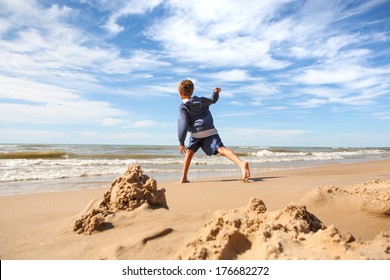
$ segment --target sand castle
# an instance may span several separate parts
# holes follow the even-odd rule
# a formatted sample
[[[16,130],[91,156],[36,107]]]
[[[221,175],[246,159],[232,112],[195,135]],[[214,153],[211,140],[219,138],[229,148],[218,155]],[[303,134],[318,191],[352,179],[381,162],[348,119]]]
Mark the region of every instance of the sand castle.
[[[250,185],[244,185],[236,180],[208,180],[196,181],[184,187],[180,184],[164,182],[165,191],[157,188],[157,182],[144,174],[139,166],[133,166],[104,190],[56,193],[26,196],[1,197],[1,258],[6,259],[94,259],[121,260],[225,259],[250,260],[273,259],[349,259],[356,260],[363,259],[390,260],[390,192],[389,161],[373,162],[267,173]],[[168,211],[166,194],[170,202]]]
[[[86,233],[90,234],[104,224],[106,216],[116,211],[121,210],[131,211],[146,203],[151,207],[161,208],[160,207],[168,209],[164,188],[160,189],[157,188],[157,181],[142,173],[141,167],[138,164],[133,166],[130,166],[126,172],[112,183],[110,188],[105,192],[104,197],[98,208],[88,209],[85,214],[83,214],[81,218],[75,222],[73,230],[78,233]]]
[[[362,184],[345,187],[331,186],[321,186],[314,189],[301,198],[299,202],[292,203],[281,210],[269,211],[263,201],[255,197],[249,200],[248,206],[214,212],[213,218],[206,222],[202,228],[178,248],[173,258],[184,260],[260,259],[390,259],[390,232],[382,232],[373,239],[368,241],[357,239],[349,232],[341,231],[332,224],[328,226],[307,209],[317,209],[331,205],[342,209],[346,207],[356,214],[367,213],[387,217],[390,212],[390,181],[370,180]],[[163,208],[168,209],[164,188],[157,189],[157,181],[142,173],[141,167],[136,165],[128,168],[125,174],[114,181],[106,192],[97,207],[88,207],[84,214],[74,224],[73,231],[88,234],[110,228],[110,222],[114,221],[126,232],[126,225],[120,224],[125,221],[128,226],[136,216],[141,220],[156,214],[159,220],[169,221],[173,219],[171,211],[155,213],[153,209]],[[130,241],[122,240],[120,246],[114,248],[114,258],[129,258],[135,249],[140,250],[154,242],[165,239],[175,239],[180,230],[176,230],[176,225],[163,227],[164,223],[157,223],[160,227],[147,232],[145,236],[138,236]],[[121,210],[122,219],[109,219]]]
[[[304,205],[292,204],[280,211],[266,212],[266,207],[260,199],[252,198],[246,207],[215,212],[213,219],[206,223],[193,239],[179,252],[176,259],[187,260],[208,260],[241,259],[268,259],[272,260],[281,259],[390,259],[390,233],[381,233],[372,241],[363,242],[357,241],[349,232],[341,232],[333,225],[326,227],[318,218],[308,211]]]

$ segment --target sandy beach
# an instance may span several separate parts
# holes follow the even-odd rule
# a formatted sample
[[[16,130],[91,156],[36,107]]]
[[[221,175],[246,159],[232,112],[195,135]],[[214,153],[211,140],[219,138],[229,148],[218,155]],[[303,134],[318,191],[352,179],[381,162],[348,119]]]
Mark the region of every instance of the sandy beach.
[[[180,184],[176,182],[157,182],[157,189],[165,189],[166,207],[156,207],[147,202],[136,206],[130,211],[110,208],[103,224],[88,233],[75,233],[74,228],[75,222],[91,209],[99,206],[111,185],[101,189],[0,197],[0,259],[5,260],[55,260],[86,259],[90,260],[143,259],[169,260],[176,259],[390,259],[390,160],[370,162],[343,164],[252,174],[253,183],[243,183],[235,178],[217,178],[194,180],[189,184]]]

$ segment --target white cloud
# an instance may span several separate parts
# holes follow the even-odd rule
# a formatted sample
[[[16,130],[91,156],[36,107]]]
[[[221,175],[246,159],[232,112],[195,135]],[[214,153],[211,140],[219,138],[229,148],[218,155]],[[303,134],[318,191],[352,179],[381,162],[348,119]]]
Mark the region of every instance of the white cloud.
[[[117,21],[122,18],[131,15],[143,14],[152,10],[164,2],[161,0],[154,0],[144,1],[130,0],[132,1],[121,2],[120,6],[115,8],[116,11],[111,15],[104,27],[109,30],[109,32],[113,35],[123,31],[124,27],[118,24]],[[115,4],[118,5],[118,3]]]
[[[238,106],[244,106],[245,104],[243,102],[235,101],[231,101],[230,104]]]
[[[294,102],[291,104],[304,108],[312,108],[320,106],[325,104],[329,102],[325,99],[311,98],[308,99],[303,101]]]
[[[1,13],[5,16],[8,28],[2,28],[4,33],[16,28],[34,26],[38,28],[48,28],[51,24],[58,25],[60,18],[65,18],[71,14],[71,10],[65,6],[61,7],[55,4],[48,9],[44,9],[40,8],[39,2],[35,0],[26,1],[20,0],[15,0],[11,1],[5,0],[0,0],[2,8]]]
[[[0,128],[0,143],[13,143],[26,142],[27,138],[29,143],[72,143],[81,144],[85,143],[90,144],[124,144],[122,143],[131,144],[160,144],[162,145],[171,143],[176,140],[174,133],[166,133],[158,136],[158,142],[156,142],[156,134],[145,132],[109,132],[90,130],[84,130],[66,131],[42,129],[6,129]]]
[[[374,105],[378,97],[386,95],[388,92],[375,87],[367,89],[361,89],[353,91],[349,90],[344,87],[339,88],[335,88],[317,87],[312,88],[308,87],[301,91],[300,93],[307,95],[308,97],[301,96],[301,101],[291,103],[300,107],[309,108],[318,107],[323,105],[332,104],[339,104],[353,106],[357,106],[363,108],[365,106]]]
[[[367,45],[367,42],[384,42],[386,37],[380,32],[356,32],[357,27],[356,24],[350,25],[343,21],[347,18],[367,11],[374,6],[384,2],[385,1],[370,1],[370,5],[365,5],[364,1],[352,4],[350,1],[307,1],[303,3],[298,2],[296,10],[267,27],[267,36],[276,43],[274,46],[274,54],[285,56],[292,60],[296,59],[305,60],[312,58],[322,59],[315,63],[322,63],[327,60],[333,58],[337,60],[344,55],[349,55],[353,54],[360,57],[361,61],[370,54],[368,49],[360,49],[359,45]],[[363,20],[360,24],[364,26],[365,22]],[[354,8],[351,8],[352,5],[358,5]]]
[[[106,102],[85,101],[83,102],[79,102],[54,105],[55,104],[41,105],[15,104],[16,103],[0,103],[0,118],[3,120],[7,120],[7,123],[41,124],[99,124],[101,120],[114,115],[124,114],[117,109],[111,108]]]
[[[54,72],[59,73],[71,73],[73,78],[78,78],[90,82],[96,81],[96,79],[91,72],[106,74],[127,74],[134,71],[152,69],[156,67],[169,65],[168,63],[158,61],[155,56],[146,51],[139,50],[135,51],[128,57],[122,57],[119,49],[111,47],[89,47],[82,34],[72,30],[64,30],[61,32],[51,29],[43,31],[31,30],[19,32],[17,38],[0,44],[0,57],[3,61],[7,60],[9,63],[2,65],[1,69],[8,72],[15,73],[15,72],[26,75],[36,75],[50,78]],[[60,34],[52,34],[57,31]]]
[[[265,22],[271,14],[280,8],[287,1],[260,1],[256,2],[250,1],[212,1],[171,1],[166,4],[169,10],[170,17],[157,22],[150,28],[148,35],[153,39],[161,42],[171,55],[184,61],[200,63],[209,66],[252,66],[270,69],[279,69],[285,67],[290,63],[271,57],[270,52],[271,42],[261,34],[266,28]]]
[[[324,58],[331,59],[336,57],[336,61],[341,56],[346,56],[363,57],[369,55],[370,51],[366,49],[353,49],[346,51],[342,48],[353,46],[354,44],[370,40],[370,37],[366,36],[348,35],[332,35],[328,37],[326,36],[317,38],[311,41],[308,40],[303,42],[300,44],[293,44],[290,48],[286,50],[286,55],[291,56],[291,58],[303,59],[314,58]]]
[[[377,113],[372,113],[371,116],[372,116],[376,119],[383,120],[390,120],[390,112],[375,112]]]
[[[170,15],[158,21],[150,28],[148,34],[152,39],[162,43],[165,49],[175,58],[184,61],[198,63],[208,66],[246,67],[250,66],[269,70],[286,68],[295,61],[281,59],[287,57],[294,59],[306,59],[312,57],[327,57],[331,58],[337,56],[342,49],[378,37],[376,33],[363,35],[350,33],[348,29],[342,33],[342,27],[338,24],[341,17],[346,17],[345,12],[349,2],[315,1],[309,1],[296,3],[292,1],[215,1],[180,1],[172,0],[164,4]],[[362,12],[380,2],[375,0],[369,5],[360,4],[356,7],[356,11]],[[279,12],[283,12],[283,17],[279,17]]]
[[[219,129],[221,137],[223,140],[225,145],[229,145],[229,143],[240,143],[240,145],[273,145],[271,146],[285,145],[289,142],[289,145],[293,145],[302,143],[302,137],[306,137],[311,131],[296,129],[265,129],[249,128],[231,127],[227,128]]]
[[[362,1],[362,3],[349,10],[344,12],[341,18],[342,19],[344,19],[348,17],[353,17],[351,16],[357,15],[373,8],[379,4],[380,4],[387,1],[385,0],[370,0],[366,1]]]
[[[24,1],[4,1],[7,24],[0,22],[0,31],[8,40],[0,40],[0,60],[8,62],[0,64],[0,71],[9,75],[22,75],[42,82],[54,84],[69,88],[87,90],[102,90],[101,85],[105,78],[115,75],[127,75],[131,73],[149,71],[157,68],[169,66],[170,64],[159,60],[159,56],[150,51],[139,49],[123,53],[121,49],[112,44],[107,44],[103,38],[96,37],[77,26],[70,20],[77,16],[78,11],[63,6],[53,5],[47,9],[34,0],[24,4]]]
[[[204,75],[211,79],[222,82],[226,81],[231,82],[244,81],[255,80],[255,78],[251,77],[247,72],[247,71],[239,69],[232,69],[234,70],[229,70],[217,72]]]
[[[102,126],[112,126],[123,125],[127,124],[127,120],[120,119],[116,118],[106,118],[102,120],[101,123]]]
[[[102,144],[100,143],[108,144],[121,144],[125,143],[128,145],[140,145],[138,144],[147,145],[166,145],[171,143],[176,140],[172,133],[159,134],[156,141],[156,134],[147,132],[117,132],[109,133],[105,132],[87,131],[74,131],[70,134],[74,139],[78,139],[79,143],[95,143]]]
[[[343,68],[339,68],[333,69],[328,67],[321,69],[308,69],[303,71],[303,74],[298,76],[293,79],[298,82],[310,85],[317,85],[336,84],[354,81],[355,80],[362,76],[362,70],[357,67],[345,66]]]
[[[284,106],[273,106],[266,108],[272,111],[281,111],[289,109],[288,107]]]
[[[271,136],[284,137],[302,135],[303,135],[309,132],[305,130],[295,129],[284,129],[280,130],[274,129],[276,130],[266,129],[246,128],[231,128],[231,132],[235,132],[233,133],[241,136],[239,137],[252,136],[256,136],[260,137],[265,136]]]
[[[375,53],[365,49],[356,48],[346,50],[336,51],[332,58],[327,57],[320,63],[311,65],[300,69],[294,70],[289,78],[290,82],[298,84],[296,88],[296,92],[302,100],[293,104],[304,107],[316,107],[329,104],[339,104],[355,106],[362,106],[373,105],[378,102],[378,98],[387,94],[390,83],[390,70],[389,66],[375,67],[368,63],[369,59],[374,57]]]
[[[159,126],[160,127],[164,126],[166,124],[152,120],[133,120],[125,119],[111,118],[107,118],[102,120],[101,125],[104,126],[119,126],[124,129],[131,128],[146,128]]]
[[[142,120],[138,121],[131,122],[125,127],[130,128],[140,128],[151,127],[159,125],[159,123],[155,121],[151,120]]]
[[[149,128],[157,129],[153,109],[156,103],[169,104],[177,92],[177,83],[184,78],[193,79],[198,94],[210,92],[214,86],[221,86],[227,112],[234,106],[250,106],[266,105],[266,110],[287,110],[288,106],[295,105],[294,110],[321,106],[334,112],[337,107],[344,113],[350,110],[367,110],[367,118],[387,120],[386,104],[390,82],[390,69],[388,65],[388,51],[384,46],[389,39],[385,17],[377,19],[369,10],[386,1],[325,1],[267,0],[263,1],[241,0],[192,1],[172,0],[163,1],[79,0],[83,3],[67,2],[14,1],[0,0],[0,61],[5,62],[0,64],[0,116],[6,125],[25,123],[34,124],[76,124],[91,133],[82,139],[109,140],[110,135],[89,131],[91,124],[102,130],[106,126],[126,128],[130,131],[145,131]],[[298,137],[302,131],[288,130],[246,130],[241,132],[255,140],[260,135],[271,142],[279,138]],[[154,102],[146,104],[150,110],[137,120],[131,113],[133,108],[146,105],[140,99]],[[141,137],[152,139],[152,134],[133,134],[124,132],[116,135],[125,141]],[[176,112],[166,112],[165,118],[176,119]],[[122,102],[127,111],[118,110],[113,106]],[[249,115],[238,112],[229,115],[245,116]],[[86,2],[91,6],[84,10]]]
[[[264,79],[257,78],[255,81],[249,82],[244,85],[240,85],[240,87],[229,90],[230,96],[241,100],[246,100],[246,102],[256,106],[262,104],[263,101],[272,98],[278,98],[279,89],[274,85],[263,80]],[[241,102],[243,101],[238,101]]]
[[[74,102],[82,101],[80,97],[72,91],[67,89],[52,85],[37,82],[30,80],[10,77],[2,76],[0,74],[0,84],[2,85],[2,89],[0,93],[0,98],[5,99],[24,101],[32,102],[36,103],[55,104],[76,103]]]
[[[120,110],[114,108],[107,102],[95,101],[86,99],[68,89],[18,78],[12,78],[0,76],[0,82],[2,85],[2,90],[0,93],[0,99],[2,99],[2,103],[0,103],[0,118],[10,123],[24,123],[47,124],[70,123],[98,123],[107,118],[112,116],[125,115],[126,113]]]

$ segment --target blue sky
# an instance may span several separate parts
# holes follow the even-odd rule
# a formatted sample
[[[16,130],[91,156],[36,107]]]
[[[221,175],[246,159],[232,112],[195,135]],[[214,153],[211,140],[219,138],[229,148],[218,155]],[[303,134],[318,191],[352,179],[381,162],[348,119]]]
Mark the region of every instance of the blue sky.
[[[195,1],[177,0],[146,0],[140,1],[90,0],[49,1],[0,0],[0,143],[162,144],[177,145],[177,122],[179,99],[176,86],[182,79],[191,78],[195,84],[195,95],[208,97],[216,86],[223,88],[218,103],[211,107],[215,122],[225,145],[282,146],[390,146],[390,0],[349,1],[324,0],[310,1],[271,0],[256,1],[236,0]]]

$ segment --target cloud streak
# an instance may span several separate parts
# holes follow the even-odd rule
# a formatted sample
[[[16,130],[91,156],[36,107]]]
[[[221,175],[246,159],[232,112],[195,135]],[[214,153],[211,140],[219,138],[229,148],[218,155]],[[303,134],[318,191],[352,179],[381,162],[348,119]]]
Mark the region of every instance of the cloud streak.
[[[5,120],[9,123],[21,123],[42,124],[85,123],[99,123],[102,119],[114,116],[126,115],[126,112],[113,108],[108,102],[104,102],[85,99],[71,91],[64,88],[22,79],[0,76],[0,84],[2,84],[2,90],[0,94],[0,99],[4,100],[0,104],[0,119]]]
[[[3,128],[14,125],[80,124],[87,132],[94,126],[109,129],[121,126],[135,133],[143,133],[147,129],[157,129],[156,123],[174,123],[176,119],[177,84],[181,79],[189,78],[195,81],[196,94],[207,96],[216,85],[222,87],[220,107],[216,107],[217,114],[245,119],[242,132],[254,139],[256,135],[246,130],[261,123],[252,112],[284,112],[300,121],[297,115],[309,114],[315,109],[325,115],[330,112],[354,112],[363,119],[388,120],[390,80],[389,43],[390,20],[383,12],[390,6],[386,0],[352,1],[241,0],[192,1],[166,0],[133,1],[80,0],[66,2],[14,1],[0,0],[0,60],[4,62],[0,64],[0,112]],[[259,135],[268,135],[274,137],[302,137],[309,129],[301,129],[298,123],[296,127],[284,127],[279,134],[272,131],[255,131]],[[124,131],[117,135],[131,135]],[[230,134],[231,139],[239,139]]]

